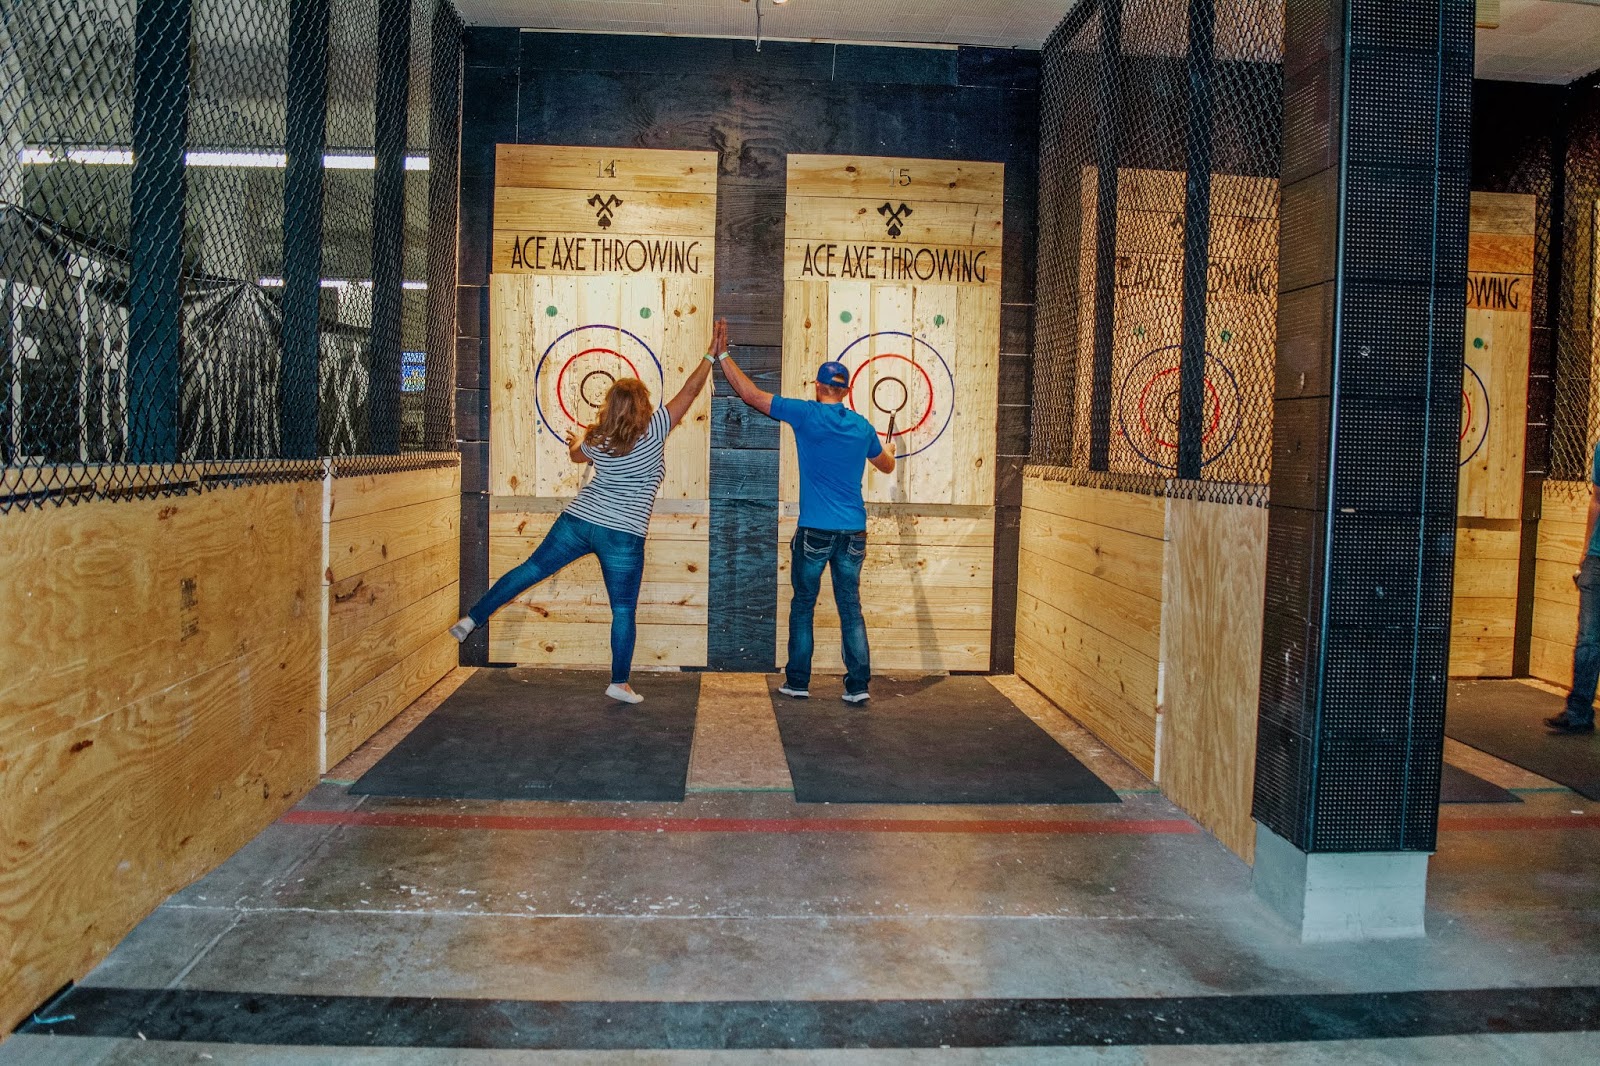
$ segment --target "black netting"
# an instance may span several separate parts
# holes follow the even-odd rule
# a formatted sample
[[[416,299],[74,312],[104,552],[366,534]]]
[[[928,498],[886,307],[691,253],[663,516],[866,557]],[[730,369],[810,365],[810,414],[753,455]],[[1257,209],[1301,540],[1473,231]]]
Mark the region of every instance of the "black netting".
[[[1262,502],[1269,473],[1277,293],[1278,176],[1280,167],[1283,8],[1281,0],[1083,0],[1045,44],[1042,66],[1039,279],[1032,459],[1036,471],[1112,488]]]
[[[0,0],[0,454],[5,470],[0,510],[36,502],[180,491],[208,483],[320,475],[329,456],[344,470],[400,469],[453,450],[453,330],[461,22],[448,0]]]
[[[1559,279],[1555,346],[1554,409],[1551,421],[1550,478],[1588,483],[1595,439],[1600,438],[1600,382],[1595,375],[1596,349],[1595,316],[1599,306],[1594,244],[1600,232],[1596,217],[1600,214],[1600,91],[1588,88],[1578,91],[1573,101],[1564,157],[1563,221],[1556,275]]]

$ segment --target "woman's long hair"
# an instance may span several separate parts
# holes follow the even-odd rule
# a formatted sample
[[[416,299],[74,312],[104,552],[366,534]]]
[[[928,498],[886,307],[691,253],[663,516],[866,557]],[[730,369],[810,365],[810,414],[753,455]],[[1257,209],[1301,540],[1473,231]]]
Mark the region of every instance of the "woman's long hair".
[[[608,390],[595,422],[586,429],[583,443],[612,455],[626,455],[644,434],[653,414],[649,393],[645,385],[637,378],[622,378],[615,381]]]

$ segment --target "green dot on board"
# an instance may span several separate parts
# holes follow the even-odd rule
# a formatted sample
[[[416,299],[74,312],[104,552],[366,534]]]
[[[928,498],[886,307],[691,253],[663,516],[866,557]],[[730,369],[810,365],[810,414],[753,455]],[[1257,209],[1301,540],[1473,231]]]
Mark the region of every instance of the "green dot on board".
[[[1474,348],[1481,349],[1484,347],[1484,340],[1479,336],[1478,338],[1474,338],[1473,343]]]
[[[1231,341],[1233,335],[1231,331],[1225,329],[1220,332],[1220,338],[1223,343],[1227,343]]]
[[[1136,326],[1134,330],[1134,335],[1137,337],[1141,337],[1145,336],[1145,329],[1141,326]]]
[[[842,323],[849,323],[853,317],[850,311],[845,311],[840,314],[839,318]]]
[[[549,305],[545,310],[546,315],[550,317],[555,317],[558,313],[558,309],[553,305]]]
[[[639,312],[641,318],[648,319],[651,315],[651,310],[647,307],[642,307]]]
[[[936,315],[934,319],[934,323],[936,327],[942,327],[947,321],[943,315]]]

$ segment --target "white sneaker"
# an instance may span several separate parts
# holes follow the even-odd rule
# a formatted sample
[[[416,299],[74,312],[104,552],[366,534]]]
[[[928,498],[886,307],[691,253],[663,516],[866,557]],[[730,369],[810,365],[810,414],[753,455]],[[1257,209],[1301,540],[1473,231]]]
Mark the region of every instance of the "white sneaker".
[[[470,616],[464,616],[449,629],[449,633],[459,642],[463,641],[478,628]]]
[[[609,685],[605,692],[608,697],[627,704],[638,704],[643,702],[644,697],[625,686],[613,683]]]
[[[846,693],[841,696],[842,700],[848,703],[855,704],[861,704],[870,700],[870,695],[866,690],[858,693]]]
[[[793,688],[786,684],[779,686],[778,691],[783,694],[796,699],[809,699],[809,692],[805,689]]]

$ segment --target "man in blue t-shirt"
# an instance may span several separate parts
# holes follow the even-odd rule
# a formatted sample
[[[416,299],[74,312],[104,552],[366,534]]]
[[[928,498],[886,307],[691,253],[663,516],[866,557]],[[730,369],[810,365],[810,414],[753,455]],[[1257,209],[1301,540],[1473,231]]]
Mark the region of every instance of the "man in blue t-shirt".
[[[850,372],[844,364],[834,361],[823,363],[816,376],[816,401],[776,397],[758,388],[724,352],[719,361],[732,388],[752,408],[792,427],[800,469],[800,525],[791,544],[791,599],[786,677],[779,691],[793,698],[807,698],[814,647],[813,620],[823,571],[831,567],[833,591],[840,619],[843,656],[846,669],[844,701],[859,705],[869,700],[870,652],[858,589],[866,551],[866,515],[861,486],[866,462],[888,475],[896,467],[893,441],[882,442],[873,426],[844,402],[850,393]]]
[[[1556,733],[1589,734],[1594,732],[1594,703],[1597,685],[1600,681],[1600,544],[1597,540],[1597,520],[1600,516],[1600,444],[1596,445],[1591,470],[1592,487],[1587,517],[1585,541],[1586,552],[1574,577],[1579,593],[1577,640],[1574,654],[1572,686],[1563,713],[1545,720],[1546,726]]]

